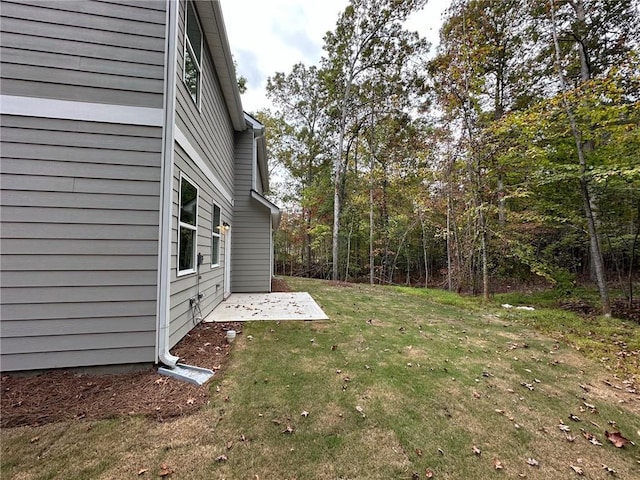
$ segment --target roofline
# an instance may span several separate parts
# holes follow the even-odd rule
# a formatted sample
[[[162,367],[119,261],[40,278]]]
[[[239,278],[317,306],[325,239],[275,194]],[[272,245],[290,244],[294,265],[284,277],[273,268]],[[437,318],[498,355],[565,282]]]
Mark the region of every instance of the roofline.
[[[257,145],[257,161],[261,176],[262,182],[262,191],[269,192],[269,176],[267,160],[267,153],[265,133],[265,126],[258,120],[249,113],[245,112],[244,116],[247,126],[253,129],[254,135],[254,139]]]
[[[205,33],[205,38],[213,59],[214,65],[222,90],[223,96],[235,131],[242,131],[246,130],[246,124],[235,69],[226,31],[220,0],[194,0],[201,19],[202,27]]]
[[[279,207],[255,190],[251,189],[250,191],[251,197],[270,210],[271,216],[272,227],[274,230],[278,228],[281,218],[281,211]]]

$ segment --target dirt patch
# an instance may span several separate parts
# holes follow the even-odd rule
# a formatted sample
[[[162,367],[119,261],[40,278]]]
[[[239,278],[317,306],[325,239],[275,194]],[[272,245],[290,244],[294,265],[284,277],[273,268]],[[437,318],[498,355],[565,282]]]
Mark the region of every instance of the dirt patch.
[[[125,415],[142,415],[162,420],[192,413],[208,402],[210,389],[206,385],[201,387],[158,374],[157,368],[147,368],[135,372],[115,374],[92,374],[80,373],[72,369],[51,370],[35,376],[3,375],[0,380],[0,404],[1,410],[0,427],[5,428],[26,425],[37,425],[79,419],[102,419]],[[226,341],[226,331],[233,328],[241,335],[242,323],[200,323],[171,350],[173,354],[179,356],[180,362],[214,370],[217,376],[221,375],[229,357],[230,346]],[[274,279],[272,286],[273,291],[291,291],[284,280]]]

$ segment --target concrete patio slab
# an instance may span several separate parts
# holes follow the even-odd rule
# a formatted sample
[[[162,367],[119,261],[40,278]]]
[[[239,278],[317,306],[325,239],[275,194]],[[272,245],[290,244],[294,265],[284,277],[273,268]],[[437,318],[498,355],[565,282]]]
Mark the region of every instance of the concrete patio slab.
[[[203,321],[208,322],[219,322],[269,320],[275,321],[288,320],[328,320],[327,316],[309,294],[305,292],[278,292],[266,294],[250,294],[234,293],[214,309]]]

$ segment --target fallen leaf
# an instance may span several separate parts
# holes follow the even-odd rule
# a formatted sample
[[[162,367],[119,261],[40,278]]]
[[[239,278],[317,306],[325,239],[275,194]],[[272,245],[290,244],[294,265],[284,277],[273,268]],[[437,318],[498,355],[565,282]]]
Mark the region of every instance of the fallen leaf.
[[[174,470],[171,468],[165,463],[163,463],[162,465],[161,463],[161,468],[158,474],[160,477],[164,477],[169,476],[174,473]]]
[[[533,458],[529,458],[528,457],[527,462],[528,465],[536,467],[539,466],[539,462],[535,459]]]
[[[147,472],[148,470],[148,468],[143,468],[139,470],[138,469],[137,475],[140,476]]]
[[[501,470],[504,468],[503,465],[499,459],[495,458],[494,458],[493,462],[495,470]]]
[[[479,456],[481,455],[481,451],[478,447],[474,445],[472,448],[472,452],[476,455]]]
[[[578,466],[570,465],[571,468],[576,474],[581,476],[585,474],[584,473],[582,469]]]
[[[296,431],[295,430],[291,425],[287,425],[285,429],[281,432],[284,434],[292,434]]]
[[[309,416],[309,412],[305,410],[305,412],[304,410],[301,414],[301,416],[306,418],[307,417]]]
[[[428,479],[435,477],[433,471],[431,469],[427,469],[425,473],[425,477]]]
[[[620,432],[611,432],[605,431],[605,434],[606,438],[618,448],[622,448],[629,443],[629,440],[623,436],[622,436]]]
[[[218,462],[226,462],[228,459],[229,458],[225,455],[223,454],[219,456],[215,459]]]

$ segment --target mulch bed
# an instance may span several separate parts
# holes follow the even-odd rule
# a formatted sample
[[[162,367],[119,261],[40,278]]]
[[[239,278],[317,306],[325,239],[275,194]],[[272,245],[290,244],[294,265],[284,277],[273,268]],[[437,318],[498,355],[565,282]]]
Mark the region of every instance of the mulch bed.
[[[8,374],[1,377],[0,403],[1,407],[0,428],[85,419],[102,419],[125,415],[143,415],[162,420],[191,413],[207,403],[209,396],[208,385],[198,386],[159,374],[156,368],[150,367],[143,370],[117,374],[85,374],[69,369],[51,370],[35,376],[19,376]],[[173,354],[179,356],[180,362],[214,370],[218,376],[224,368],[230,352],[230,346],[226,341],[226,330],[231,329],[241,332],[241,323],[200,323],[171,350]]]
[[[198,386],[159,374],[156,368],[149,368],[128,373],[112,374],[85,374],[72,369],[51,370],[35,376],[3,375],[0,379],[0,427],[5,428],[29,425],[35,426],[50,423],[86,419],[103,419],[126,415],[141,415],[151,417],[161,421],[194,412],[209,401],[209,385]],[[231,346],[226,341],[226,330],[233,329],[242,334],[242,323],[200,323],[171,350],[184,363],[214,370],[217,376],[221,375],[228,360]],[[274,279],[272,291],[291,291],[282,279]]]

